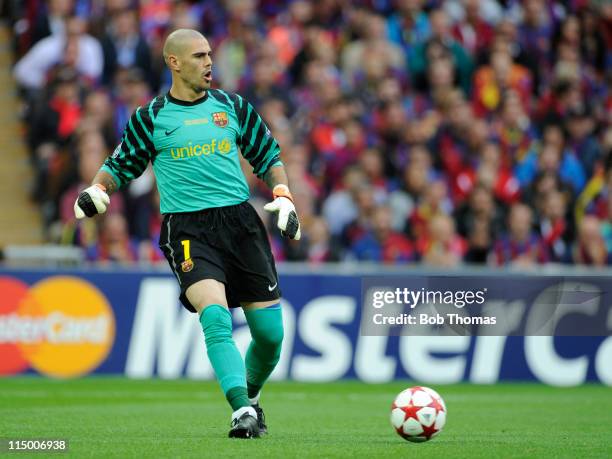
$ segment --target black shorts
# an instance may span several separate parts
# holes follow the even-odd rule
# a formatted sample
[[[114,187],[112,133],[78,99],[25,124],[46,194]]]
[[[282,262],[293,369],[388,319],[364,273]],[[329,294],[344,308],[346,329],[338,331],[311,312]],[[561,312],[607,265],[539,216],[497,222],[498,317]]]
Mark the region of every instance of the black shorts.
[[[190,312],[196,312],[184,294],[188,287],[202,279],[214,279],[225,284],[226,295],[229,307],[239,307],[241,302],[268,301],[280,298],[281,293],[278,284],[278,278],[265,227],[254,209],[247,201],[237,205],[203,210],[198,212],[166,214],[163,220],[160,236],[160,247],[179,282],[181,291],[180,301]]]

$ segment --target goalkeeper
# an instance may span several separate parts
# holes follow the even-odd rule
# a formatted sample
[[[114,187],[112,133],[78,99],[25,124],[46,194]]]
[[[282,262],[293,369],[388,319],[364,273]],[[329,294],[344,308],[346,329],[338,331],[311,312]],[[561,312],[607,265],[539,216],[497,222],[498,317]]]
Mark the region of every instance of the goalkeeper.
[[[191,312],[197,313],[203,330],[208,357],[223,391],[233,410],[230,437],[253,438],[267,431],[259,400],[261,388],[275,367],[280,356],[283,331],[278,278],[265,227],[248,201],[249,190],[240,166],[239,151],[253,167],[255,174],[266,182],[273,192],[274,200],[263,207],[266,211],[278,213],[278,226],[283,236],[293,239],[300,239],[300,228],[284,168],[279,158],[280,149],[266,125],[250,104],[238,95],[211,88],[212,74],[211,48],[206,38],[195,30],[179,29],[169,35],[163,47],[164,59],[172,74],[172,86],[167,94],[158,96],[134,112],[127,124],[120,144],[105,161],[89,188],[80,193],[74,207],[76,218],[91,217],[105,212],[113,192],[142,174],[148,163],[152,163],[160,196],[160,210],[164,217],[159,243],[180,286],[180,301]],[[232,320],[228,308],[240,306],[244,309],[252,339],[244,361],[232,338]]]

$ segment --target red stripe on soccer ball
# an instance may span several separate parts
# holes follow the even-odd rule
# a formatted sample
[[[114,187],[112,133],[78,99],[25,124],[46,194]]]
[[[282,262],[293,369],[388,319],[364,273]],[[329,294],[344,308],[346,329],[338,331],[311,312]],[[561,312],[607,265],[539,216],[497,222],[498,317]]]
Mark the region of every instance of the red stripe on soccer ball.
[[[445,411],[443,406],[437,398],[433,397],[432,398],[433,401],[428,405],[426,406],[430,407],[434,407],[436,410],[436,415],[440,412]]]

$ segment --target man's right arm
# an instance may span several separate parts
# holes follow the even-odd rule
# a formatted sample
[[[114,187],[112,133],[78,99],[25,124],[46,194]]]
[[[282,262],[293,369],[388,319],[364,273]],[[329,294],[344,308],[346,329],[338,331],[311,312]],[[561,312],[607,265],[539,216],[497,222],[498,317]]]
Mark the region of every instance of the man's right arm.
[[[106,192],[109,196],[113,193],[119,188],[112,175],[105,171],[101,169],[97,173],[92,182],[92,184],[100,184],[105,188]]]
[[[153,142],[153,127],[149,111],[150,105],[136,109],[127,124],[121,142],[106,160],[92,181],[92,185],[81,192],[74,205],[75,216],[79,219],[85,216],[90,217],[105,212],[110,201],[109,196],[122,186],[141,175],[146,168],[148,163],[153,157],[155,149]]]

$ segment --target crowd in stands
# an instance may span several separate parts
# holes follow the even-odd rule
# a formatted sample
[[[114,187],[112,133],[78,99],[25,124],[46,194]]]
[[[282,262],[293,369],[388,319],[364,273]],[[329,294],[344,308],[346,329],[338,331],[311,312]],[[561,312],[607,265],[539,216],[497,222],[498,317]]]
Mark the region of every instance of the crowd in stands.
[[[278,140],[303,228],[301,242],[282,240],[262,207],[271,194],[243,162],[253,202],[269,229],[276,260],[320,262],[358,260],[451,267],[463,263],[528,266],[551,262],[603,266],[612,262],[612,3],[599,0],[293,0],[24,0],[12,14],[16,58],[13,73],[22,94],[25,132],[36,180],[31,196],[39,203],[49,241],[82,246],[90,260],[125,263],[165,261],[157,246],[161,220],[154,177],[151,170],[112,197],[107,216],[76,222],[72,209],[76,195],[91,181],[105,157],[113,151],[133,110],[169,88],[170,76],[160,55],[166,35],[177,28],[194,28],[206,35],[213,49],[214,86],[243,95],[258,110]]]

